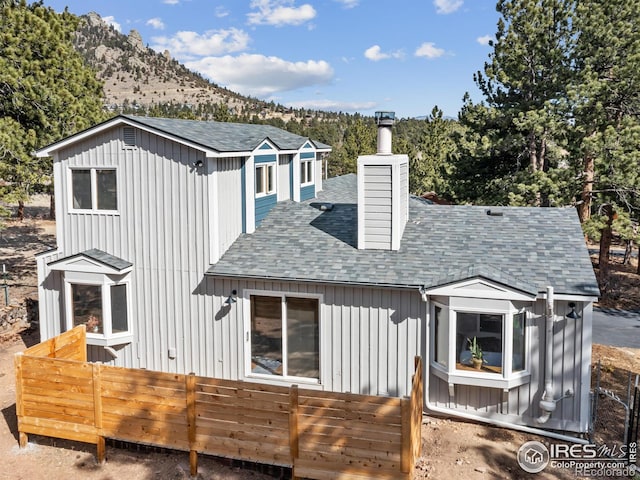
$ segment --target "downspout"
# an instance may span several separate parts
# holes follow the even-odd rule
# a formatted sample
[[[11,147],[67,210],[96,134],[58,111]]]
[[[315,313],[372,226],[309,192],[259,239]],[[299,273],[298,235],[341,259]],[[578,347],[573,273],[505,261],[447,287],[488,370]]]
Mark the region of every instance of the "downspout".
[[[424,376],[424,405],[423,414],[439,414],[447,417],[460,418],[509,429],[569,442],[582,444],[586,444],[590,443],[588,439],[581,438],[552,431],[512,423],[493,418],[487,418],[471,413],[455,411],[432,404],[429,400],[429,367],[430,361],[428,357],[430,354],[428,348],[426,348],[427,359],[423,364],[425,369]],[[429,299],[426,287],[420,287],[419,290],[422,300],[426,304],[427,316],[430,316]],[[552,315],[546,317],[549,325],[548,319],[551,318],[551,335],[547,334],[547,339],[552,339],[553,329],[553,298],[551,298],[551,311]],[[430,335],[430,325],[427,323],[427,336]],[[547,359],[553,349],[547,348]],[[545,379],[551,379],[551,374],[547,375],[545,370]],[[549,390],[551,393],[552,383],[549,382]],[[551,291],[551,297],[553,297],[553,288],[549,287]],[[554,409],[555,407],[555,402],[551,401]],[[546,363],[551,366],[551,361]]]
[[[552,374],[553,352],[553,335],[554,313],[554,291],[552,286],[548,286],[546,297],[546,320],[545,343],[545,358],[544,381],[545,388],[539,404],[542,413],[539,417],[535,419],[535,423],[543,424],[547,422],[556,407],[556,403],[554,399]]]

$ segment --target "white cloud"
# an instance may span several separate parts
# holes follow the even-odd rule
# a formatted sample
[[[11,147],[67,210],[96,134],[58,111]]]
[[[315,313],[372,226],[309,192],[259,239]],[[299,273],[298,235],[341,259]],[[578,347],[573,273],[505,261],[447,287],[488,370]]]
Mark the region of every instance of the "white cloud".
[[[148,20],[147,19],[146,25],[150,26],[155,29],[160,30],[164,30],[165,26],[163,22],[159,17],[155,17]]]
[[[180,0],[164,0],[163,3],[170,5],[174,5],[179,4]]]
[[[277,57],[270,57],[254,54],[243,54],[238,56],[208,57],[195,61],[185,63],[185,67],[199,72],[217,83],[241,94],[263,97],[279,92],[288,91],[310,86],[329,83],[333,77],[334,71],[327,62],[310,60],[305,62],[290,62]]]
[[[442,56],[446,53],[443,49],[437,48],[433,42],[425,42],[415,51],[415,56],[421,57],[425,57],[431,59],[437,58]]]
[[[223,18],[228,16],[229,14],[229,12],[225,7],[221,6],[217,6],[215,10],[215,16],[218,18]]]
[[[233,28],[226,30],[211,30],[201,34],[190,31],[179,31],[172,37],[152,37],[152,49],[161,52],[167,49],[176,59],[192,59],[198,56],[215,55],[221,55],[234,52],[239,52],[246,49],[250,40],[249,35],[245,32],[238,29]]]
[[[433,3],[436,8],[436,12],[439,14],[449,14],[454,12],[460,8],[463,4],[463,0],[434,0]]]
[[[117,22],[115,21],[115,17],[113,16],[105,16],[107,17],[103,17],[103,21],[114,28],[116,31],[121,32],[121,25]]]
[[[359,5],[360,0],[334,0],[337,2],[341,4],[346,8],[348,9],[353,8]]]
[[[355,112],[374,109],[378,105],[374,102],[348,102],[328,100],[307,100],[303,101],[286,102],[286,105],[295,108],[301,108],[315,110],[322,110],[336,112],[336,111],[349,112]]]
[[[272,25],[276,26],[289,25],[300,25],[316,17],[316,10],[309,4],[305,4],[295,8],[293,0],[253,0],[250,7],[260,11],[247,14],[249,24],[258,25]]]
[[[489,45],[489,43],[492,39],[493,41],[493,36],[489,35],[483,35],[485,36],[478,37],[476,40],[479,44],[484,45]]]
[[[363,55],[368,59],[373,61],[377,61],[389,58],[389,55],[387,54],[382,53],[381,50],[380,46],[376,45],[374,45],[366,50]]]
[[[374,61],[378,61],[390,58],[401,58],[404,56],[402,51],[398,51],[390,53],[383,53],[379,45],[374,45],[366,50],[363,55],[368,59]]]

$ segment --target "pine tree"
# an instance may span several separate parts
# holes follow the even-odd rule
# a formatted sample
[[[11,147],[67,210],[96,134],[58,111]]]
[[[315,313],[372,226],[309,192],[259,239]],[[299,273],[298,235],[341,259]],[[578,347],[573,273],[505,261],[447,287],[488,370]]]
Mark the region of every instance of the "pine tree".
[[[456,121],[443,119],[443,113],[436,105],[426,120],[418,122],[420,126],[420,135],[416,143],[418,152],[414,153],[408,152],[410,159],[409,177],[410,191],[415,194],[419,195],[429,192],[434,192],[441,196],[450,196],[451,188],[448,180],[451,176],[451,158],[456,155],[456,146],[453,135],[458,125]]]
[[[0,0],[0,178],[6,182],[2,192],[5,201],[17,202],[19,206],[18,216],[22,217],[24,203],[34,191],[50,186],[51,164],[49,159],[36,159],[31,155],[34,150],[81,130],[103,119],[102,104],[102,86],[97,80],[94,72],[85,65],[82,59],[73,49],[71,38],[77,26],[78,18],[66,11],[60,14],[38,2],[28,5],[25,0]]]
[[[578,3],[574,25],[578,40],[574,58],[577,71],[575,86],[572,92],[575,101],[576,151],[583,158],[582,187],[579,209],[581,221],[594,223],[600,226],[600,257],[599,262],[601,283],[606,287],[612,231],[616,218],[628,218],[637,223],[640,216],[640,32],[637,25],[640,14],[640,0],[612,0],[605,2],[594,0],[584,0]]]
[[[461,115],[461,122],[470,129],[465,146],[469,149],[463,157],[459,175],[473,175],[474,171],[484,171],[482,182],[486,190],[480,198],[467,198],[472,201],[519,204],[544,205],[561,202],[563,188],[560,183],[564,176],[551,170],[565,167],[565,157],[567,116],[566,87],[571,77],[570,52],[573,40],[570,20],[574,0],[499,0],[496,9],[501,14],[492,53],[482,72],[478,72],[474,78],[486,101],[477,106],[467,99]]]

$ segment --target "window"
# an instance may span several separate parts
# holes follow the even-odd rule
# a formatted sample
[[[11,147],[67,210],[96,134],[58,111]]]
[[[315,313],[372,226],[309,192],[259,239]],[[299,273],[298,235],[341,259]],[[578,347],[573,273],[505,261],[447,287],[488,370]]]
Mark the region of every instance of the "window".
[[[517,372],[522,371],[526,368],[524,364],[526,351],[525,350],[525,330],[526,312],[521,312],[513,315],[512,360],[512,372]]]
[[[435,305],[435,323],[434,346],[434,358],[437,363],[446,367],[448,364],[448,317],[445,315],[442,307]]]
[[[127,294],[127,283],[111,284],[107,282],[93,284],[71,281],[67,283],[68,294],[70,299],[68,313],[68,329],[81,325],[85,325],[87,330],[87,343],[98,345],[113,345],[130,342],[132,335],[129,328]]]
[[[482,371],[496,373],[502,373],[503,360],[503,334],[502,330],[503,316],[494,314],[458,312],[456,324],[456,369],[468,370],[472,367],[470,345],[475,339],[482,352],[483,358]]]
[[[250,373],[254,375],[262,375],[291,378],[319,380],[320,369],[319,330],[319,299],[278,295],[250,295]]]
[[[72,203],[73,210],[94,210],[113,211],[117,210],[117,178],[115,169],[71,169]]]
[[[313,183],[313,164],[314,164],[313,160],[302,160],[300,164],[300,181],[301,185],[309,184]]]
[[[256,196],[262,196],[272,194],[276,192],[275,183],[275,163],[256,164]]]
[[[73,326],[86,325],[88,333],[93,333],[104,334],[103,326],[102,297],[102,286],[71,284],[72,293],[73,309]]]
[[[472,301],[481,303],[477,311],[469,309],[469,299],[449,299],[449,305],[434,302],[432,310],[432,320],[431,363],[434,374],[452,384],[465,384],[487,386],[497,388],[509,388],[526,383],[530,377],[526,362],[527,355],[526,344],[526,309],[509,301],[499,301],[494,304],[495,310],[491,311],[492,304],[487,300],[484,304],[477,300]],[[473,366],[471,346],[475,342],[482,352],[482,364]]]

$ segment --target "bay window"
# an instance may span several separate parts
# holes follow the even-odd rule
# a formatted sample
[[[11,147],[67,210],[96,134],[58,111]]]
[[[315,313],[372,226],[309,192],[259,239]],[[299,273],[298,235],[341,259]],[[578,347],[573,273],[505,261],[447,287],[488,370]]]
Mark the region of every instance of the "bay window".
[[[122,278],[115,280],[104,275],[73,272],[65,272],[65,283],[67,303],[67,330],[80,325],[85,325],[87,333],[87,344],[107,346],[127,343],[132,340],[132,335],[129,318],[128,289],[128,282]]]
[[[531,378],[527,368],[526,347],[527,343],[526,320],[526,308],[520,302],[465,299],[443,299],[442,303],[434,302],[431,312],[432,322],[431,362],[434,374],[452,384],[464,384],[504,388],[510,388],[527,382]],[[482,361],[474,363],[474,345],[480,350]]]

